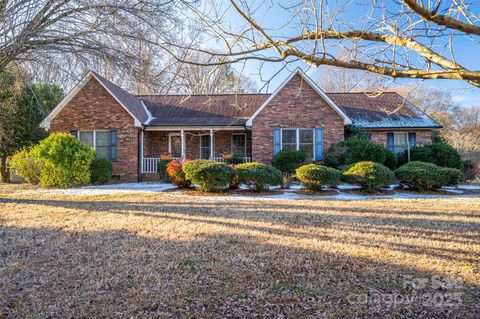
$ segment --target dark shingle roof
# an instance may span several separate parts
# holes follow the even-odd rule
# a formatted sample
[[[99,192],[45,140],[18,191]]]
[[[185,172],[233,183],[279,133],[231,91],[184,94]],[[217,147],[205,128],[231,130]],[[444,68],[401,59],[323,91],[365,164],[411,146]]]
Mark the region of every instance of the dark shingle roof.
[[[360,92],[356,93],[326,93],[342,111],[353,121],[354,125],[364,128],[437,128],[442,127],[427,115],[398,94],[394,92],[384,92],[378,95],[366,92]]]
[[[156,95],[140,96],[136,96],[140,99],[142,99],[154,118],[148,125],[207,125],[205,126],[245,125],[246,120],[267,100],[270,94],[221,94],[217,95],[176,95],[160,96]]]
[[[246,122],[265,101],[269,98],[271,94],[224,94],[202,95],[144,95],[134,96],[96,73],[94,73],[98,80],[143,124],[162,126],[176,125],[207,126],[225,126],[230,125],[243,126]],[[352,120],[354,125],[365,128],[437,128],[441,126],[431,118],[395,92],[385,92],[378,94],[364,92],[356,93],[327,93],[331,100]]]
[[[92,71],[97,79],[119,100],[124,107],[128,109],[129,112],[133,114],[133,116],[137,118],[142,124],[146,122],[149,117],[142,104],[142,101],[133,95],[124,90],[115,84],[107,80],[101,76],[96,73]]]

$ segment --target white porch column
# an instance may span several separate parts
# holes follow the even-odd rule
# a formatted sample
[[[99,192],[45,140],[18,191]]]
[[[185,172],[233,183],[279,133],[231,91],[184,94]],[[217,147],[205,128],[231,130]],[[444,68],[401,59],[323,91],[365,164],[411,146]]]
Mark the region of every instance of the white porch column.
[[[210,130],[210,160],[213,160],[214,154],[214,134],[213,130]]]
[[[140,163],[141,173],[144,173],[144,132],[142,131],[140,131]]]
[[[185,135],[184,130],[181,130],[181,157],[182,163],[185,160],[186,156],[186,150]]]

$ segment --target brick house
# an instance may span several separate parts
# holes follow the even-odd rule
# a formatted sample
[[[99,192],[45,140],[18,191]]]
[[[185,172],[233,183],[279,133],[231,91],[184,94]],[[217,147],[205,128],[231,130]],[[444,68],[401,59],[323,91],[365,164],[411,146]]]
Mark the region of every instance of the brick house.
[[[432,129],[442,127],[428,116],[396,93],[386,92],[376,96],[366,93],[325,93],[301,70],[297,69],[271,94],[172,95],[168,96],[134,96],[92,71],[88,73],[53,111],[41,123],[42,127],[53,132],[69,132],[97,150],[97,157],[111,159],[113,166],[113,173],[116,178],[125,181],[150,180],[156,178],[156,167],[161,153],[168,153],[181,160],[202,158],[223,161],[222,154],[227,151],[243,157],[247,161],[270,162],[276,152],[283,150],[304,150],[314,161],[321,161],[331,145],[343,140],[349,126],[354,125],[368,131],[372,140],[395,152],[402,151],[409,147],[430,143]]]

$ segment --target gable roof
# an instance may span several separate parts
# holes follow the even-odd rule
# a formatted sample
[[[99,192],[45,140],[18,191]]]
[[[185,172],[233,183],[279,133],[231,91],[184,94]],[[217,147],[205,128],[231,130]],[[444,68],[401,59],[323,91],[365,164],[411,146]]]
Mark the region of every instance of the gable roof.
[[[246,126],[252,126],[254,118],[267,106],[270,102],[290,81],[297,74],[301,76],[304,81],[308,84],[343,118],[344,125],[351,125],[352,121],[329,97],[309,76],[304,73],[305,72],[298,67],[271,95],[255,112],[246,122]]]
[[[354,125],[363,128],[375,129],[386,128],[440,128],[441,126],[426,114],[395,92],[386,92],[376,95],[370,92],[356,92],[352,93],[326,93],[342,110],[352,120]]]
[[[40,124],[40,127],[50,129],[50,123],[60,112],[92,78],[95,78],[109,93],[129,114],[135,120],[135,126],[141,127],[143,123],[149,120],[148,110],[144,106],[141,100],[132,95],[113,83],[107,80],[96,73],[90,70],[86,74],[81,80],[50,113]]]
[[[343,118],[345,125],[353,124],[359,127],[372,129],[401,128],[440,128],[441,126],[426,114],[395,92],[385,92],[376,95],[368,92],[344,93],[326,93],[310,78],[299,67],[271,94],[223,94],[201,95],[133,95],[94,72],[90,70],[59,104],[39,125],[44,128],[49,128],[51,121],[82,88],[90,79],[95,78],[133,118],[137,127],[148,126],[252,126],[253,120],[269,103],[295,75],[299,75],[309,85]]]
[[[153,119],[148,125],[197,125],[220,126],[234,125],[235,126],[244,126],[247,120],[271,94],[215,94],[213,95],[174,95],[160,96],[156,95],[138,96],[145,104],[152,114]]]

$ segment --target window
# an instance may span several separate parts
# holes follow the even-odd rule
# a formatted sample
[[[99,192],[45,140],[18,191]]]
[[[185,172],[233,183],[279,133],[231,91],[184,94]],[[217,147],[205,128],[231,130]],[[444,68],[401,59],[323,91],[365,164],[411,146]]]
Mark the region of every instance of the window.
[[[246,156],[246,134],[242,133],[238,133],[236,134],[232,134],[232,144],[231,148],[234,155],[243,157]]]
[[[169,135],[169,146],[170,150],[169,151],[172,157],[178,158],[182,157],[182,153],[181,136],[179,135]]]
[[[314,158],[314,129],[281,129],[281,149],[284,150],[302,151],[306,153],[309,158]]]
[[[83,143],[93,148],[94,148],[94,131],[79,131],[78,134],[78,139]]]
[[[408,147],[408,133],[406,132],[395,132],[394,135],[394,150],[396,153],[400,153],[405,151]]]
[[[96,158],[99,159],[108,159],[110,158],[109,154],[110,150],[110,132],[108,131],[97,131],[96,134],[96,142],[95,146],[96,152]]]
[[[103,131],[78,131],[77,138],[83,143],[95,149],[96,151],[96,159],[101,159],[116,160],[117,155],[116,142],[116,131]]]
[[[211,143],[210,135],[201,135],[200,138],[200,158],[203,159],[209,159],[210,155],[211,145],[210,141]]]

